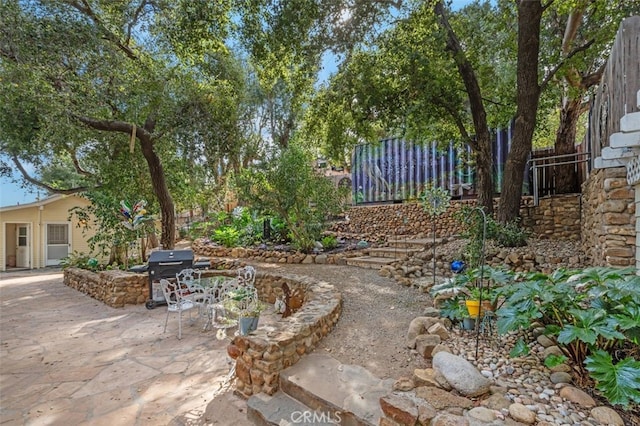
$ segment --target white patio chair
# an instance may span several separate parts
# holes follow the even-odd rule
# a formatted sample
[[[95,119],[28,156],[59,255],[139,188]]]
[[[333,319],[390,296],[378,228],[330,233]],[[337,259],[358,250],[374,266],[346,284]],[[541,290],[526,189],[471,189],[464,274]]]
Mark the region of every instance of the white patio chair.
[[[198,303],[203,303],[206,299],[206,292],[204,288],[201,284],[201,271],[189,268],[182,270],[176,274],[177,281],[182,292],[184,298],[191,300]]]
[[[167,313],[163,332],[166,332],[169,314],[172,313],[177,313],[178,315],[179,326],[178,339],[181,339],[182,325],[182,313],[185,311],[189,311],[189,316],[191,320],[191,310],[200,306],[200,304],[190,299],[188,299],[183,296],[183,292],[178,284],[174,284],[165,279],[161,279],[160,284],[167,303]]]
[[[256,269],[252,266],[248,265],[238,269],[237,272],[237,279],[239,286],[248,286],[246,285],[254,286],[256,277]]]

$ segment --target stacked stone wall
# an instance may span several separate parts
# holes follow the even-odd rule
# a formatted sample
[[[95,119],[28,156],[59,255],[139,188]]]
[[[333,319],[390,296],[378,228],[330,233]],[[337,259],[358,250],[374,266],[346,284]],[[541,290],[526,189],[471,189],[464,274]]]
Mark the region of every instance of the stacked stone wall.
[[[634,191],[633,187],[627,184],[625,167],[594,170],[583,185],[582,242],[583,251],[592,259],[592,265],[622,267],[635,265],[635,244],[636,240]]]
[[[236,391],[246,397],[262,392],[272,395],[278,390],[279,374],[282,370],[296,363],[302,355],[311,351],[323,337],[329,333],[340,317],[342,306],[342,295],[335,291],[333,286],[307,277],[290,275],[257,274],[255,286],[267,296],[281,293],[281,286],[285,282],[291,287],[303,288],[305,296],[303,306],[292,315],[268,326],[260,327],[249,335],[235,337],[230,348],[230,354],[236,358]]]
[[[370,241],[383,241],[399,235],[409,235],[416,238],[432,235],[433,222],[418,201],[399,204],[359,206],[351,207],[346,214],[347,220],[335,224],[331,230],[346,235],[358,235]],[[523,197],[520,212],[523,226],[538,238],[561,240],[566,239],[580,240],[581,227],[581,200],[579,194],[570,194],[539,199],[539,206],[534,206],[533,197]],[[465,206],[475,207],[476,200],[453,200],[448,210],[443,214],[435,218],[436,236],[450,236],[460,234],[464,229],[464,225],[456,218],[456,214]]]
[[[118,308],[123,307],[128,304],[134,305],[139,304],[143,304],[149,297],[149,286],[148,275],[138,274],[123,271],[115,270],[97,272],[76,268],[68,268],[64,270],[64,284],[90,296],[95,299],[100,301],[111,307]]]

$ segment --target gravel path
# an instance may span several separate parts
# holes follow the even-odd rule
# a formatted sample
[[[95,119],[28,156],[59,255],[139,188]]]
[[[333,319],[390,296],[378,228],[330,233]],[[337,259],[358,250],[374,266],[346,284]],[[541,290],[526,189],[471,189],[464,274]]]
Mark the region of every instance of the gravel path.
[[[342,314],[336,327],[327,337],[323,339],[315,350],[328,352],[342,363],[361,365],[380,378],[397,378],[404,375],[411,376],[415,368],[425,368],[425,361],[406,347],[406,335],[410,321],[421,315],[429,300],[428,295],[413,288],[401,286],[391,279],[379,276],[376,270],[334,265],[322,265],[288,264],[286,265],[263,265],[258,267],[267,268],[293,274],[306,275],[334,285],[343,295],[343,305]]]

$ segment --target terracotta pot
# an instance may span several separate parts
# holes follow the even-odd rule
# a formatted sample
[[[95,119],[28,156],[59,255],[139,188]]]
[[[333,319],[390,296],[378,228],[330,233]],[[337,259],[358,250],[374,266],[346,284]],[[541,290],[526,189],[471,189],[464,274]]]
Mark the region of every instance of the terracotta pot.
[[[494,311],[492,303],[490,300],[483,300],[482,303],[482,310],[483,312],[488,311]]]

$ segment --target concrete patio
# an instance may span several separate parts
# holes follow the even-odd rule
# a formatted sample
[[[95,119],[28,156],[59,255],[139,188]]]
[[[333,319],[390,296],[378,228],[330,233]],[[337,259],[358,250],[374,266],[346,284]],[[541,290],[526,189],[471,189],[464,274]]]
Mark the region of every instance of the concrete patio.
[[[170,314],[167,332],[163,333],[166,310],[164,305],[149,311],[143,305],[114,309],[64,285],[59,269],[42,273],[3,273],[0,277],[0,421],[4,425],[159,425],[250,424],[245,415],[245,401],[234,397],[229,389],[228,374],[233,364],[225,351],[229,338],[218,339],[215,330],[202,332],[202,322],[183,321],[183,340],[177,340],[177,315]],[[220,395],[213,405],[221,408],[221,412],[204,414],[208,405]]]

